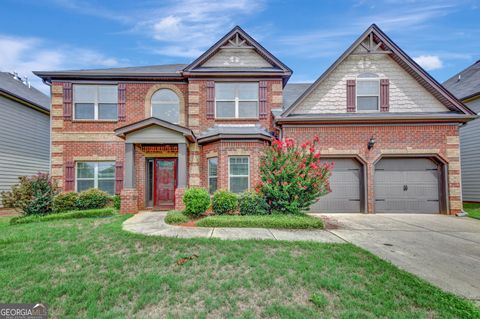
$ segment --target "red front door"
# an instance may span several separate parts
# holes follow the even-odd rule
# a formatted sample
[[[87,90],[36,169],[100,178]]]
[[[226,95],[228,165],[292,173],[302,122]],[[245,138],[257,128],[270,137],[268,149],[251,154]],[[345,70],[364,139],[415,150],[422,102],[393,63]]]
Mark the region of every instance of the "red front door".
[[[154,208],[159,209],[173,209],[175,202],[176,174],[177,159],[155,159],[154,178]]]

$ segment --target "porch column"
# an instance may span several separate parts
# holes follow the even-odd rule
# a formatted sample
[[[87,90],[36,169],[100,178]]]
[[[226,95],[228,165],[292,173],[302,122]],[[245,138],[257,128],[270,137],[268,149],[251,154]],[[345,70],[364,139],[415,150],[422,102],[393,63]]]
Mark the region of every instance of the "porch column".
[[[125,143],[125,164],[124,168],[125,172],[124,184],[124,188],[135,188],[135,153],[134,144],[132,143]]]
[[[179,143],[178,146],[178,172],[177,176],[178,180],[178,184],[177,187],[180,188],[184,188],[186,187],[187,177],[187,147],[186,143]]]

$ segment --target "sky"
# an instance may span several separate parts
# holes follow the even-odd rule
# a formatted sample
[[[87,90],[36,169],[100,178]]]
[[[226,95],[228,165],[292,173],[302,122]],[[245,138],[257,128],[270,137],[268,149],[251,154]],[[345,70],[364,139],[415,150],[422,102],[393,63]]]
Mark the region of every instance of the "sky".
[[[240,26],[295,72],[289,82],[313,82],[374,22],[395,42],[441,83],[445,80],[480,59],[480,0],[433,1],[409,0],[333,0],[314,1],[290,0],[232,0],[218,1],[192,0],[142,0],[132,1],[114,0],[0,0],[2,4],[0,15],[0,71],[17,72],[22,76],[27,76],[33,85],[47,93],[49,88],[30,72],[36,70],[57,70],[103,68],[181,63],[190,63],[236,25]]]

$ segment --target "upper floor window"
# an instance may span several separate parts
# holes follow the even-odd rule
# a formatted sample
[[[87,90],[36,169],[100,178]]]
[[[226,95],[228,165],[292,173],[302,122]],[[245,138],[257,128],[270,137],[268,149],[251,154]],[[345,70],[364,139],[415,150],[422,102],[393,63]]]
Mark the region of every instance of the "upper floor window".
[[[167,89],[160,89],[154,93],[151,99],[151,112],[152,116],[169,122],[175,124],[179,124],[180,112],[180,102],[179,98],[176,93],[171,90]]]
[[[116,120],[118,108],[117,106],[118,100],[118,90],[116,85],[73,85],[74,109],[74,119],[79,120]]]
[[[216,103],[215,112],[216,118],[258,118],[258,83],[244,82],[239,83],[215,83],[215,105]]]
[[[357,111],[378,111],[379,109],[380,82],[376,74],[368,73],[358,75],[356,83],[356,105]]]

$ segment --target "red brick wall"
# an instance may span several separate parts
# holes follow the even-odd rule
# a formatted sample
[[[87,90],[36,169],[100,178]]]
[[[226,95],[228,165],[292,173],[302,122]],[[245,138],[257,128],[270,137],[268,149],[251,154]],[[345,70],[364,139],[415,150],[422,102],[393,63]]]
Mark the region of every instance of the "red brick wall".
[[[328,156],[343,155],[356,155],[367,163],[367,170],[368,212],[374,213],[374,162],[382,156],[405,154],[406,156],[416,154],[436,154],[448,163],[448,180],[450,212],[452,214],[457,212],[461,209],[460,174],[459,162],[458,125],[400,125],[396,126],[382,125],[354,126],[335,126],[302,127],[284,127],[283,138],[292,138],[300,143],[306,140],[310,140],[318,135],[320,139],[319,147],[321,153]],[[366,147],[371,137],[375,137],[376,145],[370,150]]]

